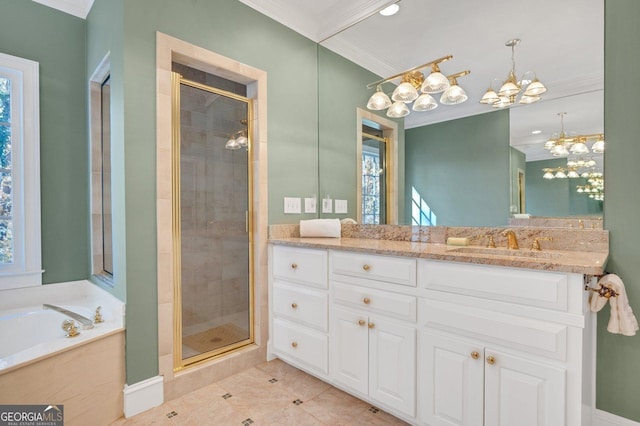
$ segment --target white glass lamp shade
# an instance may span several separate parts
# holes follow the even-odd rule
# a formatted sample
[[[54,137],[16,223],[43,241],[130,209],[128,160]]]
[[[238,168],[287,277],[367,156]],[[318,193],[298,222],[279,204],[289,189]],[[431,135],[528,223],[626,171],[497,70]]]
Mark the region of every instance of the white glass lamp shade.
[[[549,141],[545,142],[544,148],[548,150],[551,150],[555,144],[555,140],[547,140]]]
[[[491,105],[493,106],[491,107],[498,108],[504,108],[512,105],[513,103],[510,98],[511,97],[503,96],[499,96],[499,100]]]
[[[246,147],[248,144],[248,138],[242,135],[236,139],[236,143],[240,146],[238,147]]]
[[[446,90],[450,87],[450,83],[448,79],[445,75],[438,71],[432,71],[426,78],[421,87],[421,92],[431,94],[438,93],[442,92]]]
[[[567,166],[570,167],[578,167],[578,162],[575,160],[570,159],[568,160],[567,161]]]
[[[241,147],[238,143],[236,139],[232,138],[230,139],[229,139],[225,145],[225,148],[228,149],[233,150],[240,149]]]
[[[494,103],[499,101],[499,99],[500,99],[495,91],[491,88],[489,88],[485,93],[482,98],[481,97],[480,103],[487,104],[494,104]]]
[[[596,165],[596,161],[592,159],[590,159],[586,161],[584,165],[586,166],[584,167],[595,167]]]
[[[603,139],[599,139],[593,144],[591,149],[593,153],[599,153],[597,154],[604,153],[605,149],[605,142]]]
[[[429,111],[434,109],[438,107],[438,105],[436,101],[430,94],[424,93],[417,98],[413,105],[412,109],[415,111]]]
[[[584,143],[584,142],[579,141],[579,142],[573,144],[570,149],[570,152],[578,155],[590,153],[588,148]]]
[[[392,94],[392,101],[399,102],[397,101],[408,103],[413,101],[419,96],[418,92],[415,87],[411,84],[407,82],[403,82],[399,85],[398,85]]]
[[[387,111],[386,116],[393,118],[400,118],[405,116],[409,114],[410,110],[404,102],[398,101],[392,104]]]
[[[526,94],[522,96],[519,102],[521,104],[530,104],[538,101],[542,98],[540,96],[534,95],[526,95]]]
[[[584,191],[585,190],[581,187],[578,187],[577,190],[578,193],[583,193]]]
[[[498,93],[499,96],[504,96],[508,97],[516,94],[520,92],[520,88],[517,84],[517,81],[513,71],[511,71],[508,78],[503,84],[500,89]]]
[[[567,175],[563,172],[565,171],[560,170],[556,172],[555,177],[561,179],[567,178]]]
[[[367,104],[367,108],[371,110],[382,110],[390,107],[392,103],[388,95],[387,95],[382,91],[381,86],[378,86],[375,93],[371,96]]]
[[[447,105],[456,105],[465,102],[468,98],[467,94],[463,89],[454,82],[442,95],[440,99],[440,103]]]
[[[553,179],[555,178],[554,174],[549,171],[546,171],[543,176],[544,179]]]
[[[564,156],[568,156],[569,152],[563,144],[557,144],[550,151],[553,156],[559,157]]]
[[[571,170],[567,175],[568,178],[578,178],[580,177],[578,173],[574,170]]]
[[[524,93],[525,96],[534,96],[539,95],[546,92],[547,88],[536,78],[528,85]]]

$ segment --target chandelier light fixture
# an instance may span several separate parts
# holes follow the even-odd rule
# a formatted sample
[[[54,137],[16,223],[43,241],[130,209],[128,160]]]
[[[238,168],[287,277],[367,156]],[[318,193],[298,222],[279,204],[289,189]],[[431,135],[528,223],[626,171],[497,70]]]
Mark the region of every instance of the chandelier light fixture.
[[[544,148],[548,150],[554,157],[566,157],[571,154],[578,155],[583,155],[591,153],[598,154],[604,153],[605,149],[604,134],[586,134],[582,135],[574,134],[566,134],[564,128],[564,116],[568,113],[560,111],[561,129],[559,133],[555,134],[545,143]],[[586,144],[592,141],[591,150]]]
[[[508,107],[518,102],[521,104],[530,104],[541,100],[541,95],[547,91],[546,87],[538,79],[534,72],[528,70],[519,81],[517,80],[515,62],[515,48],[522,40],[515,38],[507,41],[505,45],[511,48],[512,53],[511,57],[512,61],[512,67],[506,80],[505,79],[497,93],[493,88],[493,81],[479,102],[497,108],[503,108]]]
[[[371,110],[382,110],[387,109],[386,116],[393,118],[400,118],[410,114],[409,104],[413,103],[411,110],[419,112],[430,111],[439,106],[432,94],[442,93],[439,104],[448,105],[455,105],[465,102],[468,98],[467,93],[457,84],[457,78],[470,74],[469,70],[446,76],[440,70],[438,65],[453,58],[451,54],[367,85],[368,90],[375,87],[376,91],[370,98],[366,107]],[[391,98],[382,90],[382,85],[400,77],[400,82],[393,92]],[[422,70],[430,67],[430,73],[425,77]]]

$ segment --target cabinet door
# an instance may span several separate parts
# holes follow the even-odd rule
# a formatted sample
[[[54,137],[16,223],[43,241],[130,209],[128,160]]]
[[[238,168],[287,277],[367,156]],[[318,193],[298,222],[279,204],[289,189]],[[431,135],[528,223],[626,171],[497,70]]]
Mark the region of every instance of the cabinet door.
[[[381,317],[370,316],[368,325],[369,331],[369,394],[372,398],[396,409],[412,417],[415,416],[416,358],[416,332],[415,328],[391,322]]]
[[[445,337],[439,334],[428,331],[421,331],[420,336],[418,378],[419,388],[418,392],[419,416],[422,423],[434,426],[450,426],[454,425],[477,426],[483,426],[484,403],[483,399],[484,381],[483,347],[459,339],[455,337]],[[488,421],[487,425],[496,426]]]
[[[508,355],[494,350],[485,349],[485,425],[508,426],[512,425],[527,426],[561,425],[565,424],[565,407],[566,369],[543,364],[512,355]]]
[[[367,316],[362,314],[334,307],[331,315],[330,340],[331,344],[330,369],[330,376],[337,382],[364,394],[368,392],[368,339]]]

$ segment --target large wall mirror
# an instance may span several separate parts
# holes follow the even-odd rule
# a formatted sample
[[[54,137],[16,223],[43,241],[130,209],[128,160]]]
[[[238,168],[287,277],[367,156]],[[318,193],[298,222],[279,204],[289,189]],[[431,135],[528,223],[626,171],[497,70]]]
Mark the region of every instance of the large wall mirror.
[[[574,158],[554,155],[543,145],[564,128],[566,136],[603,134],[604,38],[604,0],[542,0],[524,11],[507,0],[487,0],[480,9],[464,1],[440,2],[417,0],[401,0],[399,13],[389,17],[375,14],[321,42],[318,51],[319,133],[318,137],[319,197],[348,200],[348,216],[356,218],[362,198],[358,196],[358,138],[357,108],[363,109],[376,88],[366,89],[368,84],[444,56],[453,55],[452,59],[438,65],[445,76],[469,69],[471,74],[459,78],[456,83],[467,92],[468,100],[458,105],[440,105],[440,94],[434,96],[439,106],[432,111],[415,112],[394,121],[398,124],[398,220],[399,224],[426,224],[426,218],[438,225],[461,226],[505,226],[513,215],[528,214],[536,216],[602,216],[602,196],[583,192],[588,178],[544,179],[545,169],[570,173],[567,163]],[[495,108],[479,102],[489,86],[498,90],[515,64],[516,78],[538,78],[548,89],[540,101],[526,105],[517,104],[509,108]],[[581,160],[593,159],[596,163],[589,171],[602,172],[602,154],[590,152],[596,139],[589,139],[586,145],[590,151]],[[390,95],[398,82],[383,84],[383,90]],[[522,41],[512,49],[504,43],[515,38]],[[361,66],[363,70],[355,70],[344,58]],[[341,215],[320,214],[321,217],[346,217]],[[384,110],[373,112],[386,118]],[[562,124],[558,113],[565,113]]]

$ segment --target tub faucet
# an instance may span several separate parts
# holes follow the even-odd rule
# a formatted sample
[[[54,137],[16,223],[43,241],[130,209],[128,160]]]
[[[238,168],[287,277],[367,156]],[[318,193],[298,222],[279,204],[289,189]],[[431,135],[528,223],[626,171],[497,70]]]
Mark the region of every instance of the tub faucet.
[[[518,250],[519,248],[518,242],[514,231],[509,229],[509,230],[504,231],[502,235],[507,237],[507,245],[508,249]]]
[[[82,329],[90,329],[94,327],[93,321],[81,315],[63,308],[53,305],[47,304],[43,304],[43,309],[49,309],[54,310],[74,319],[82,324]]]

